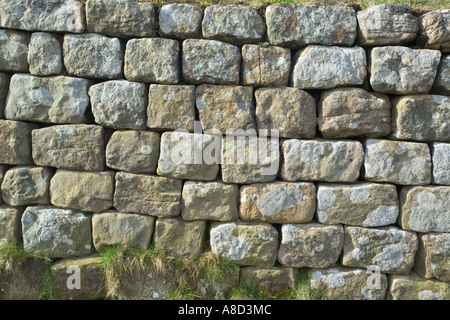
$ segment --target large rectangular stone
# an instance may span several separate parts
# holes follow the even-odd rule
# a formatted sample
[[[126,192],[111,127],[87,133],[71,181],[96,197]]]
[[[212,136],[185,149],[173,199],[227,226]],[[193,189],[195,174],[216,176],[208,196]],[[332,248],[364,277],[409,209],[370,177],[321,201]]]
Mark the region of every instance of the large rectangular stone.
[[[33,164],[32,153],[32,143],[31,134],[32,130],[38,128],[35,124],[17,121],[5,120],[0,120],[0,164],[19,165],[29,165]]]
[[[450,233],[430,233],[428,234],[419,234],[419,248],[417,252],[413,269],[419,275],[428,279],[432,278],[436,278],[442,281],[450,281]]]
[[[22,233],[21,220],[22,214],[25,208],[23,207],[13,207],[5,205],[0,205],[0,246],[5,243],[12,242],[18,243],[22,242]]]
[[[28,51],[28,47],[30,40],[30,35],[25,32],[13,30],[0,29],[0,71],[13,72],[28,72],[29,68],[27,59]],[[0,16],[0,24],[1,22],[1,14]]]
[[[433,184],[450,185],[450,143],[433,143],[432,151],[433,169]]]
[[[194,5],[182,3],[173,3],[171,4],[163,5],[159,10],[159,30],[164,37],[173,37],[186,39],[187,38],[201,38],[201,27],[203,15],[203,8]]]
[[[449,283],[436,280],[428,280],[418,276],[416,273],[412,272],[408,275],[389,275],[389,288],[387,294],[387,300],[450,300],[450,285]]]
[[[47,76],[61,74],[63,73],[63,57],[61,40],[63,39],[59,36],[54,34],[43,32],[36,32],[31,35],[30,45],[29,43],[27,61],[28,59],[29,69],[31,74],[39,76]]]

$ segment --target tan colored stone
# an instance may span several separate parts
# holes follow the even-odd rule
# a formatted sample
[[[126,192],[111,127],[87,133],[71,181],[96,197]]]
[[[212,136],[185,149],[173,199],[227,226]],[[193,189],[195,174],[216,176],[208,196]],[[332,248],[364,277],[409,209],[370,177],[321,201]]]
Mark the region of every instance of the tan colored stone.
[[[450,282],[450,234],[446,233],[432,233],[428,234],[419,234],[419,248],[417,252],[413,269],[417,274],[427,279],[436,278],[442,281]]]
[[[32,152],[32,143],[31,134],[32,130],[37,128],[38,126],[34,124],[23,122],[7,120],[0,120],[0,164],[19,165],[33,165]]]
[[[295,287],[296,273],[296,269],[282,266],[270,267],[258,267],[250,266],[241,268],[241,280],[247,285],[259,292],[266,294],[275,299],[287,299],[292,291]]]
[[[387,299],[392,300],[450,300],[450,284],[436,280],[428,280],[422,278],[413,272],[408,275],[389,275],[389,287],[387,295]]]
[[[419,17],[419,24],[420,30],[418,36],[418,42],[426,48],[442,50],[444,52],[450,52],[450,9],[445,9],[443,10],[438,10],[429,12]]]
[[[0,247],[3,243],[12,242],[18,243],[22,242],[22,238],[21,223],[21,217],[25,207],[12,207],[5,205],[0,205]]]

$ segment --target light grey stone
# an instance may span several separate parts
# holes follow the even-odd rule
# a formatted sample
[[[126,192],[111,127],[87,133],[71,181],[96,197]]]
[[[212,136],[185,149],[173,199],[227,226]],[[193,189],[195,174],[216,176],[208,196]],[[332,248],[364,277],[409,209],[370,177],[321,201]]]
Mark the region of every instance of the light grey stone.
[[[60,38],[54,34],[43,32],[32,33],[28,50],[28,54],[27,58],[29,66],[29,70],[31,74],[39,76],[45,76],[61,74],[63,71],[63,66],[62,47]]]
[[[434,93],[444,95],[450,95],[450,55],[446,55],[442,57],[442,58],[437,71],[436,77],[434,81],[432,89],[432,93]]]
[[[19,165],[33,165],[32,151],[31,133],[33,129],[38,128],[36,124],[22,122],[18,121],[4,120],[0,120],[0,164]]]
[[[450,143],[441,143],[435,142],[432,149],[433,169],[433,183],[437,184],[446,185],[450,185]]]
[[[418,36],[418,43],[425,47],[425,48],[441,50],[443,52],[450,52],[450,9],[444,9],[442,10],[437,10],[426,13],[418,18],[420,30]]]
[[[450,285],[448,282],[444,282],[437,280],[428,280],[418,276],[416,273],[412,272],[408,275],[389,275],[389,288],[387,294],[387,300],[394,300],[450,300]]]
[[[10,75],[6,73],[0,73],[0,119],[4,119],[4,110],[6,103],[7,96],[10,82],[11,75]]]
[[[159,24],[160,28],[159,30],[164,37],[189,38],[199,38],[201,35],[201,26],[203,15],[203,9],[197,6],[181,3],[175,3],[162,6],[159,11]]]
[[[18,243],[22,242],[21,221],[21,217],[25,207],[13,207],[5,205],[0,205],[0,246],[5,243],[13,242]]]
[[[28,72],[29,68],[27,59],[28,51],[28,47],[30,40],[30,35],[25,32],[13,30],[0,29],[0,71],[13,72]]]

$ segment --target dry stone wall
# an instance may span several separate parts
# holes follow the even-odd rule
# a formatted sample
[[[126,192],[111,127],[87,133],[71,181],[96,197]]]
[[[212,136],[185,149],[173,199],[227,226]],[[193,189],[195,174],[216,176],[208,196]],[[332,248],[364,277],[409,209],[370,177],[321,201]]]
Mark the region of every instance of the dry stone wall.
[[[69,299],[104,299],[98,251],[105,245],[146,248],[153,245],[176,257],[192,258],[208,250],[239,265],[241,280],[272,293],[293,287],[297,268],[308,268],[311,289],[324,291],[329,299],[450,299],[450,23],[450,10],[439,10],[416,16],[408,5],[379,5],[357,11],[350,7],[310,6],[289,3],[268,5],[263,16],[255,9],[240,5],[200,7],[186,4],[155,5],[127,0],[89,0],[85,3],[73,0],[4,0],[0,1],[0,242],[22,242],[26,251],[46,250],[53,260],[52,271],[60,296]],[[128,299],[165,299],[175,282],[172,276],[139,275],[119,284]],[[0,283],[2,298],[21,299],[37,297],[33,284],[43,266],[34,260],[25,269],[29,277],[17,276]],[[82,286],[77,292],[65,287],[68,265],[81,268]],[[204,282],[197,292],[225,299],[236,276],[213,290]]]

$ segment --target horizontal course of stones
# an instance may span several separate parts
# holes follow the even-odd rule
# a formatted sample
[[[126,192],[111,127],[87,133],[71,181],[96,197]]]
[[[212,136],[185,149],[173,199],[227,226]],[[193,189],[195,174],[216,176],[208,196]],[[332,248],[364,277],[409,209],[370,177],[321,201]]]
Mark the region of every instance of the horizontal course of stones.
[[[74,0],[0,1],[0,241],[24,242],[25,251],[46,250],[54,261],[52,272],[55,280],[65,284],[67,266],[77,264],[89,281],[83,279],[84,290],[74,292],[60,287],[62,297],[77,299],[103,298],[98,290],[94,290],[100,276],[97,252],[103,245],[148,248],[151,243],[177,257],[193,257],[203,253],[205,240],[213,252],[241,266],[241,279],[269,290],[292,288],[297,268],[308,268],[311,288],[326,291],[330,299],[450,299],[450,86],[450,10],[433,11],[416,17],[408,5],[377,5],[357,12],[351,7],[311,6],[295,4],[274,4],[265,8],[265,19],[255,9],[239,5],[201,7],[185,4],[169,4],[157,9],[153,4],[122,0],[88,0],[85,4]],[[204,151],[218,140],[216,135],[193,135],[195,121],[200,121],[203,132],[217,128],[223,135],[229,129],[277,129],[281,138],[275,152],[276,168],[270,175],[261,173],[269,164],[258,158],[254,164],[212,163],[179,164],[171,158],[171,150],[181,145],[188,150],[194,142]],[[165,298],[173,279],[135,279],[134,286],[144,286],[147,294],[130,293],[130,298]],[[0,283],[2,298],[31,298],[13,286],[11,281]],[[379,287],[368,287],[369,270],[376,265],[380,270]],[[223,151],[236,148],[235,142],[223,145]]]

